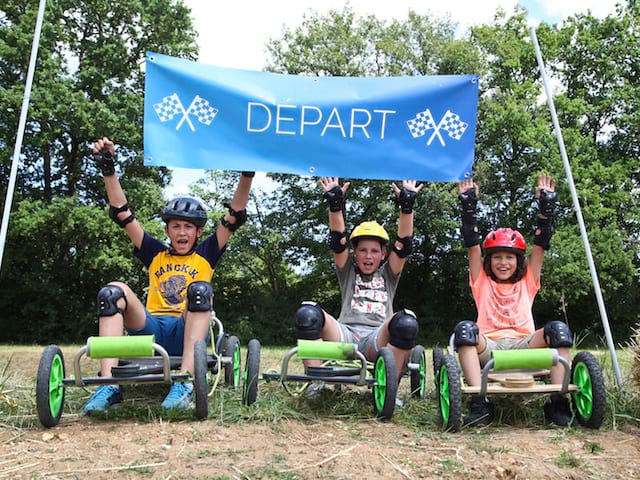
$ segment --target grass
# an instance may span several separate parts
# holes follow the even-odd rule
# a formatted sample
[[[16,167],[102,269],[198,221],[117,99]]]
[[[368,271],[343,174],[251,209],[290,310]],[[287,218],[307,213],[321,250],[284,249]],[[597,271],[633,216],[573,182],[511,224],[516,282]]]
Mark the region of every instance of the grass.
[[[275,429],[284,421],[314,422],[320,419],[335,421],[369,419],[374,417],[370,390],[365,387],[331,385],[317,401],[288,395],[279,381],[260,381],[258,401],[252,406],[242,406],[241,389],[235,390],[220,384],[209,397],[209,420],[224,425],[251,423],[271,424]],[[0,427],[17,430],[41,428],[36,414],[35,383],[38,360],[44,348],[33,346],[1,346],[0,354]],[[601,363],[607,384],[608,398],[607,412],[602,429],[619,429],[626,425],[640,427],[640,391],[630,380],[634,366],[632,352],[622,349],[618,353],[618,358],[626,380],[624,395],[618,391],[610,357],[607,351],[593,352]],[[125,401],[120,408],[111,410],[99,417],[107,421],[115,419],[132,419],[142,422],[152,422],[161,418],[172,420],[194,420],[193,411],[166,413],[159,406],[169,387],[161,384],[149,385],[125,385]],[[423,401],[409,398],[409,378],[402,379],[398,395],[405,401],[405,407],[395,411],[392,421],[405,426],[414,431],[416,436],[431,435],[440,432],[431,368],[429,366],[427,399]],[[496,405],[496,426],[510,426],[543,428],[542,405],[546,397],[542,395],[498,396],[494,398]],[[63,422],[82,417],[81,408],[94,388],[66,387]],[[262,347],[260,373],[271,370],[279,371],[286,348]],[[73,376],[72,363],[77,346],[61,346],[65,357],[66,377]],[[84,375],[94,375],[98,368],[96,360],[86,359],[83,364]],[[558,463],[571,463],[572,459],[559,457]],[[445,469],[455,468],[455,465],[441,465]],[[243,347],[243,362],[247,349]],[[198,436],[197,427],[192,433]]]

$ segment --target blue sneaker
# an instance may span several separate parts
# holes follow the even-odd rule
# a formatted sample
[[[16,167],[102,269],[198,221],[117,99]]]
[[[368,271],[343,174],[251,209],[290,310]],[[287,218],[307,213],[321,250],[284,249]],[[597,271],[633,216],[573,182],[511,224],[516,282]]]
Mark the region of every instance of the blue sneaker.
[[[112,406],[120,404],[123,400],[122,390],[119,386],[107,385],[103,385],[98,387],[93,394],[85,404],[83,408],[84,413],[88,415],[94,412],[103,412]]]
[[[189,408],[192,402],[193,392],[193,384],[190,382],[177,382],[172,385],[169,393],[161,405],[164,409],[171,410],[175,409],[182,410]]]

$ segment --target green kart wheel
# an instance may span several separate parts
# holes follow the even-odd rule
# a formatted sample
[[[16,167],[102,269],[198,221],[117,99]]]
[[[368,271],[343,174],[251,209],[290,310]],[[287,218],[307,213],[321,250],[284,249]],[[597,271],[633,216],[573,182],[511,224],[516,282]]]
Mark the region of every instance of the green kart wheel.
[[[38,417],[43,426],[49,428],[58,424],[63,411],[65,395],[65,387],[63,382],[65,377],[65,371],[63,354],[59,347],[55,345],[49,345],[44,351],[40,359],[37,373],[36,390],[36,402]]]
[[[373,386],[373,391],[374,413],[379,417],[385,419],[390,419],[394,412],[398,386],[398,382],[395,358],[392,351],[387,347],[383,347],[379,350],[374,367],[374,374],[375,382]]]
[[[575,415],[580,425],[588,428],[597,429],[601,426],[604,418],[606,406],[606,392],[604,378],[599,364],[596,358],[589,352],[582,351],[577,353],[573,359],[572,364],[571,373],[572,383],[579,387],[578,391],[572,393],[572,401]]]
[[[260,342],[256,339],[251,339],[248,344],[247,357],[245,367],[243,382],[243,405],[252,405],[256,401],[258,393],[258,387],[260,363],[260,351],[261,347]]]
[[[426,395],[426,383],[427,367],[426,350],[420,345],[416,345],[412,350],[410,356],[410,363],[419,365],[418,370],[411,370],[410,378],[411,382],[411,394],[413,398],[424,399]]]
[[[208,418],[208,395],[207,372],[207,348],[204,340],[196,340],[194,347],[194,386],[195,402],[196,418],[200,420]]]
[[[460,370],[454,356],[449,354],[444,354],[439,368],[438,377],[437,394],[438,408],[441,425],[448,431],[456,432],[460,430],[463,422],[462,417],[462,395],[460,374]]]
[[[237,336],[231,336],[226,339],[225,346],[224,355],[228,356],[232,359],[229,363],[225,363],[224,367],[225,373],[225,385],[237,388],[240,386],[241,374],[241,361],[240,342]]]

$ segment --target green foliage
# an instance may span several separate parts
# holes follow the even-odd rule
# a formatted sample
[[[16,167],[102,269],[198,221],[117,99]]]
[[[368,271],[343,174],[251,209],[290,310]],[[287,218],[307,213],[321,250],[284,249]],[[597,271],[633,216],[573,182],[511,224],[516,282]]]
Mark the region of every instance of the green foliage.
[[[104,0],[80,3],[67,0],[48,5],[5,258],[0,275],[1,296],[0,339],[15,341],[81,340],[94,330],[95,293],[106,281],[125,278],[141,296],[146,286],[145,271],[130,255],[131,247],[122,231],[107,220],[102,180],[87,153],[96,136],[109,135],[118,143],[120,177],[131,205],[149,233],[164,237],[157,216],[164,202],[161,191],[171,177],[166,169],[143,167],[141,138],[143,70],[139,67],[147,50],[188,58],[196,57],[195,36],[188,10],[181,1],[120,2],[117,12]],[[572,197],[547,105],[541,100],[542,88],[524,11],[519,7],[510,13],[498,10],[492,24],[478,25],[460,34],[451,18],[410,13],[405,20],[383,21],[371,16],[358,17],[348,5],[325,15],[307,14],[301,25],[268,42],[267,70],[290,74],[337,76],[361,75],[370,76],[480,74],[480,90],[474,177],[481,187],[479,221],[482,233],[503,225],[519,228],[531,244],[537,209],[533,196],[537,177],[542,171],[557,178],[560,204],[556,214],[555,233],[543,270],[542,287],[533,309],[539,325],[553,318],[564,318],[585,342],[602,343],[601,318]],[[536,29],[548,71],[553,77],[556,109],[611,327],[618,340],[627,338],[639,319],[640,216],[638,193],[640,138],[639,78],[640,18],[634,2],[600,20],[588,14],[571,17],[560,26],[543,24]],[[340,297],[328,243],[327,210],[315,178],[272,174],[273,188],[251,194],[249,221],[232,238],[214,276],[215,308],[227,331],[243,339],[258,338],[264,343],[284,345],[294,341],[292,314],[302,300],[315,300],[335,315],[339,314]],[[422,325],[421,344],[444,344],[457,320],[476,317],[469,289],[466,252],[460,241],[458,196],[452,184],[428,183],[420,194],[415,208],[414,253],[404,270],[395,305],[414,309]],[[0,9],[0,147],[0,179],[8,178],[11,146],[16,128],[37,3],[8,0]],[[363,220],[378,220],[394,236],[398,216],[389,182],[341,179],[352,183],[347,193],[347,232]],[[212,210],[207,235],[213,231],[237,183],[236,172],[208,172],[192,189]],[[0,194],[6,189],[5,180],[0,180]]]
[[[14,341],[77,340],[95,331],[95,294],[105,282],[117,279],[126,280],[143,294],[144,273],[130,256],[131,247],[122,232],[107,219],[103,181],[90,155],[90,145],[98,136],[111,136],[118,144],[118,165],[130,203],[144,223],[159,211],[162,200],[161,189],[169,180],[166,170],[140,167],[144,71],[140,67],[147,50],[192,58],[195,54],[195,36],[188,10],[181,1],[170,0],[132,1],[119,2],[117,10],[108,1],[75,2],[65,0],[47,3],[28,118],[17,176],[17,185],[0,279],[2,302],[0,321],[0,339]],[[5,198],[10,166],[10,153],[15,137],[36,17],[38,2],[7,0],[0,9],[0,169],[0,192]],[[154,222],[148,225],[150,231],[158,231],[158,225]]]

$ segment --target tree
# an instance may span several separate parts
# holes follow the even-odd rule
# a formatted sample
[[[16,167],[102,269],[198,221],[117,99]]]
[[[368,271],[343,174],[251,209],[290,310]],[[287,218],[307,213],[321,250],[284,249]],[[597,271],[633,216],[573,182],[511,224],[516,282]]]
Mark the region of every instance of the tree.
[[[104,207],[106,203],[101,177],[89,154],[94,139],[104,135],[113,137],[119,146],[119,168],[131,203],[140,217],[159,211],[163,202],[161,189],[170,179],[166,169],[142,168],[143,59],[147,50],[188,58],[196,58],[195,34],[187,7],[179,0],[123,1],[115,9],[112,1],[98,0],[87,2],[61,0],[47,5],[40,43],[31,101],[5,255],[7,261],[0,272],[1,300],[4,310],[0,321],[2,340],[21,338],[9,326],[23,326],[27,318],[33,338],[43,339],[42,332],[64,334],[83,331],[80,322],[95,316],[95,294],[101,285],[128,271],[129,263],[121,261],[131,248],[120,241],[122,233],[97,223],[108,223]],[[0,10],[0,146],[6,147],[14,143],[38,4],[36,0],[22,1],[6,0]],[[9,148],[0,148],[0,192],[5,198],[10,165]],[[104,260],[105,253],[83,244],[88,238],[107,250],[119,264]],[[75,272],[76,268],[87,268],[86,272]]]

